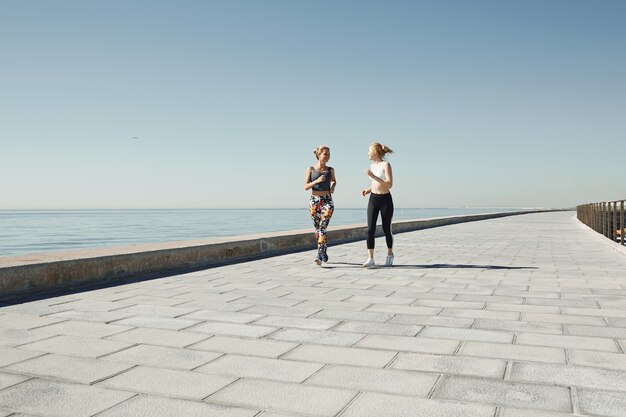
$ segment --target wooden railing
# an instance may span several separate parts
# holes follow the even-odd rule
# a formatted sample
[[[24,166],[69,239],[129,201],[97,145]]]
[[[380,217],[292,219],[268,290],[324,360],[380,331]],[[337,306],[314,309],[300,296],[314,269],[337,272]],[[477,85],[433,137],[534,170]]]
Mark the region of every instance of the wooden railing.
[[[602,234],[608,238],[623,245],[626,244],[624,237],[625,235],[625,200],[612,201],[586,204],[577,206],[577,218],[582,222],[597,232]]]

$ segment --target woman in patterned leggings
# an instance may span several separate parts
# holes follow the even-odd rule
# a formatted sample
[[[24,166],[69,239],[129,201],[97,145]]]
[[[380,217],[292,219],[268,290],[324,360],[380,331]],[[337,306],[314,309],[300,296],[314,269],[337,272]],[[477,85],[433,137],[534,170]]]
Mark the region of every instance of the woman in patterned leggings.
[[[327,247],[327,228],[334,211],[334,205],[332,197],[336,184],[335,170],[327,164],[330,158],[330,151],[329,146],[323,145],[313,150],[318,162],[313,166],[307,168],[305,179],[305,190],[312,190],[309,206],[311,215],[315,229],[315,236],[317,241],[318,247],[317,255],[314,260],[315,264],[320,265],[324,262],[328,262]]]

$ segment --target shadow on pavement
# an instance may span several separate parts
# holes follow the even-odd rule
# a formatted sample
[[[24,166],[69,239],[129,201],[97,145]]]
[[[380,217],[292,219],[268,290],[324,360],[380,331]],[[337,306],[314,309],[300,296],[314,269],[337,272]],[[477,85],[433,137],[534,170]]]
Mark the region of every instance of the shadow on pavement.
[[[367,269],[386,269],[390,268],[395,269],[476,269],[499,270],[510,270],[533,269],[537,269],[537,267],[519,267],[511,266],[489,265],[452,264],[396,264],[391,267],[386,267],[383,265],[376,265]],[[353,267],[364,268],[360,263],[338,262],[331,262],[327,264],[323,267],[330,269],[344,267],[342,266],[330,266],[333,265],[345,265],[345,267]]]

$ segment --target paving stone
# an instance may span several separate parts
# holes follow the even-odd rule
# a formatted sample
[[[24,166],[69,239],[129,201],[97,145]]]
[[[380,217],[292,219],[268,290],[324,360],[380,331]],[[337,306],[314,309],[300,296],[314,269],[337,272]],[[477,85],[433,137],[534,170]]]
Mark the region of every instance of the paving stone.
[[[570,356],[572,364],[576,365],[619,370],[626,371],[626,355],[619,353],[600,352],[584,350],[570,350]]]
[[[578,414],[565,413],[540,410],[521,409],[511,408],[504,408],[501,413],[501,417],[572,417],[581,416]]]
[[[105,301],[89,299],[87,300],[76,300],[68,302],[62,305],[65,310],[95,311],[106,312],[110,312],[122,308],[131,306],[135,303],[129,303],[121,301],[113,302],[115,301]],[[117,297],[120,297],[118,293]]]
[[[467,404],[437,400],[376,393],[364,393],[358,397],[356,401],[352,403],[342,417],[409,417],[417,416],[440,417],[492,417],[495,412],[495,407],[486,405],[471,404]]]
[[[42,353],[35,352],[2,346],[0,344],[0,367],[2,367],[23,361],[38,356],[42,355]]]
[[[290,308],[279,307],[258,305],[259,306],[253,306],[245,309],[241,312],[249,313],[267,315],[285,316],[296,317],[308,317],[312,315],[321,311],[324,307],[303,307],[299,304],[298,307]]]
[[[187,308],[160,306],[144,305],[134,305],[115,310],[113,311],[132,315],[168,317],[173,318],[185,315],[191,313],[196,310]]]
[[[187,301],[181,300],[181,304],[177,304],[175,307],[179,308],[183,308],[192,310],[192,313],[187,314],[191,314],[194,312],[200,312],[197,310],[208,310],[212,311],[233,312],[239,312],[255,305],[248,303],[240,303],[236,302],[228,303],[216,303],[205,300],[201,295],[199,300],[191,301]],[[178,317],[184,317],[183,315]]]
[[[132,393],[110,390],[98,387],[34,379],[6,389],[0,392],[0,404],[5,408],[18,411],[23,413],[50,416],[77,417],[87,417],[98,413],[126,400],[134,395]],[[84,400],[89,397],[89,401]]]
[[[116,310],[123,307],[128,307],[134,304],[120,301],[115,302],[113,301],[106,301],[90,299],[85,300],[81,299],[75,299],[62,304],[58,305],[58,307],[63,307],[63,310],[71,310],[90,311],[94,312],[96,311],[105,312],[109,311]],[[119,293],[116,297],[120,297]]]
[[[322,368],[323,365],[314,363],[246,356],[230,355],[226,355],[219,359],[196,369],[194,371],[216,375],[225,375],[245,378],[268,379],[286,382],[293,382],[300,383]]]
[[[4,389],[11,386],[18,384],[28,379],[28,377],[11,374],[1,373],[0,371],[0,390]],[[0,406],[2,406],[2,403],[0,403]]]
[[[602,317],[583,316],[575,315],[555,314],[541,313],[522,313],[522,321],[537,322],[546,322],[568,324],[577,324],[599,326],[605,326],[606,324]]]
[[[383,323],[359,322],[345,322],[332,329],[339,332],[353,332],[365,334],[397,335],[398,336],[415,336],[424,327],[420,326]]]
[[[96,385],[126,391],[174,397],[200,400],[232,383],[237,378],[204,374],[196,372],[144,367],[140,366],[96,384]]]
[[[99,339],[94,339],[83,337],[66,336],[62,335],[24,345],[19,348],[22,349],[40,352],[54,353],[62,355],[97,358],[97,357],[115,352],[129,347],[131,344],[121,342]]]
[[[480,341],[500,343],[511,343],[513,340],[513,334],[510,332],[501,332],[473,329],[464,329],[428,326],[420,333],[420,337],[443,338],[447,339]]]
[[[409,305],[416,300],[412,298],[408,298],[397,296],[396,297],[390,296],[389,297],[383,296],[376,296],[372,295],[368,296],[360,295],[356,295],[351,297],[346,301],[352,302],[374,304],[383,304],[387,305],[391,304],[404,305]]]
[[[68,310],[53,314],[47,317],[63,319],[76,320],[82,321],[104,323],[109,323],[114,321],[123,319],[130,316],[131,314],[125,313],[102,311],[69,310]]]
[[[0,346],[18,346],[52,337],[55,335],[41,329],[28,330],[20,329],[8,329],[0,328]]]
[[[585,336],[592,337],[615,338],[626,338],[626,328],[614,327],[588,326],[582,325],[567,325],[567,335]]]
[[[110,336],[106,340],[124,341],[131,343],[146,344],[169,347],[184,347],[208,338],[209,336],[205,334],[161,329],[139,328]]]
[[[405,324],[440,327],[447,327],[470,328],[476,320],[472,318],[442,317],[443,316],[428,316],[405,314],[398,314],[388,323],[399,324]]]
[[[204,320],[245,324],[259,319],[265,316],[262,314],[256,314],[239,312],[221,311],[213,311],[201,310],[181,317],[181,319]]]
[[[563,387],[516,383],[485,379],[452,376],[444,379],[435,394],[435,398],[444,398],[453,400],[492,404],[506,407],[529,408],[552,411],[572,412],[569,390]]]
[[[542,362],[564,364],[566,363],[565,353],[564,349],[556,348],[528,346],[526,345],[516,345],[468,341],[464,343],[459,352],[459,355],[483,357],[488,358],[495,358],[518,361]]]
[[[308,384],[342,388],[359,391],[370,391],[393,394],[423,397],[427,397],[430,391],[438,379],[437,375],[422,373],[359,367],[341,366],[332,365],[325,368],[320,372],[311,377],[306,383]]]
[[[457,341],[440,339],[434,339],[423,337],[384,336],[378,335],[368,335],[356,344],[355,347],[369,348],[396,351],[449,354],[453,354],[461,342]]]
[[[123,332],[131,329],[133,327],[114,324],[97,323],[81,321],[65,321],[60,323],[49,325],[41,329],[54,334],[82,337],[101,338]]]
[[[600,338],[575,336],[555,335],[527,333],[520,333],[517,338],[516,344],[531,345],[555,347],[584,349],[595,350],[599,350],[611,352],[618,352],[617,346],[612,340]]]
[[[596,302],[592,300],[566,300],[568,299],[550,300],[542,299],[526,298],[526,304],[531,305],[545,305],[561,307],[597,307]]]
[[[486,319],[513,320],[519,320],[520,313],[514,311],[510,312],[504,311],[473,310],[463,309],[454,309],[446,308],[441,312],[440,316],[451,317],[473,318]]]
[[[223,355],[222,354],[191,349],[156,346],[142,344],[102,357],[103,360],[109,361],[171,369],[175,369],[190,370],[199,366],[207,363]]]
[[[221,403],[237,405],[280,412],[310,414],[317,416],[334,416],[348,404],[356,396],[356,391],[316,387],[297,384],[291,384],[268,381],[249,380],[243,379],[210,397],[207,401],[217,401]]]
[[[216,336],[195,344],[188,346],[188,348],[209,351],[235,354],[275,358],[289,351],[298,346],[298,343],[285,342],[272,340],[258,339],[247,339],[224,336]]]
[[[626,409],[626,393],[622,392],[615,392],[592,390],[582,389],[578,391],[579,405],[581,412],[589,414],[613,417],[623,417]]]
[[[25,330],[37,328],[64,321],[63,319],[57,318],[41,317],[34,315],[10,313],[6,313],[1,315],[0,316],[0,327],[6,329],[21,329]]]
[[[462,309],[468,309],[481,310],[486,304],[482,302],[470,301],[446,300],[440,300],[418,299],[411,305],[418,306],[439,307],[443,308]]]
[[[394,362],[391,367],[394,369],[399,369],[448,374],[452,374],[476,376],[499,379],[503,378],[506,365],[506,361],[494,359],[489,359],[443,355],[408,353],[401,353]]]
[[[626,318],[626,309],[615,309],[603,308],[599,309],[589,308],[585,308],[567,307],[563,309],[563,314],[575,315],[586,316],[612,317]]]
[[[328,331],[308,330],[292,328],[281,330],[268,336],[271,339],[303,343],[343,346],[351,346],[363,338],[366,334],[356,333],[350,333],[334,331]]]
[[[329,310],[325,309],[314,314],[312,317],[317,318],[326,318],[339,320],[360,321],[384,323],[388,321],[394,317],[394,315],[389,313],[383,313],[355,311],[347,311]]]
[[[120,404],[98,415],[98,417],[135,417],[164,416],[173,417],[178,416],[182,417],[193,416],[216,417],[253,417],[258,414],[258,410],[240,408],[202,402],[144,395],[142,394]]]
[[[116,324],[135,327],[150,328],[157,328],[173,330],[179,330],[193,326],[202,322],[201,320],[194,320],[179,318],[173,318],[154,316],[134,316],[114,322]]]
[[[280,328],[274,327],[256,325],[231,323],[213,322],[206,322],[186,329],[187,332],[196,333],[202,333],[220,335],[238,336],[259,338],[271,334]]]
[[[21,374],[57,379],[86,384],[90,384],[129,369],[132,365],[101,361],[96,359],[50,354],[41,356],[4,368],[4,370]]]
[[[515,304],[493,303],[488,303],[485,310],[496,311],[510,311],[519,312],[542,313],[546,313],[559,314],[561,309],[557,306],[549,305],[523,305]]]
[[[338,302],[334,301],[314,300],[309,300],[297,305],[296,309],[297,308],[302,308],[306,309],[310,308],[319,311],[323,309],[328,309],[348,311],[363,311],[372,304],[366,303],[357,303],[346,301]]]
[[[394,305],[390,305],[378,304],[370,307],[364,311],[371,312],[393,313],[396,314],[405,314],[420,315],[435,316],[440,313],[443,309],[439,307],[426,307],[414,306]]]
[[[327,330],[339,323],[341,321],[317,318],[303,318],[283,316],[267,316],[257,321],[254,324],[278,327],[289,327],[314,330]]]
[[[302,345],[283,356],[284,359],[308,361],[319,363],[350,365],[376,367],[384,367],[395,356],[396,352],[391,352],[358,348],[351,348],[316,345]]]
[[[514,363],[512,367],[511,376],[511,380],[549,383],[564,386],[574,386],[586,388],[592,388],[619,391],[626,391],[626,372],[599,368],[545,364]]]
[[[462,295],[462,294],[455,297],[454,300],[461,301],[481,302],[486,303],[495,303],[518,304],[524,304],[524,297],[501,296],[497,296],[487,295],[483,296],[477,295]]]
[[[493,330],[513,332],[548,333],[549,334],[563,334],[563,325],[556,323],[543,323],[519,321],[496,320],[486,319],[480,319],[476,321],[475,329]]]

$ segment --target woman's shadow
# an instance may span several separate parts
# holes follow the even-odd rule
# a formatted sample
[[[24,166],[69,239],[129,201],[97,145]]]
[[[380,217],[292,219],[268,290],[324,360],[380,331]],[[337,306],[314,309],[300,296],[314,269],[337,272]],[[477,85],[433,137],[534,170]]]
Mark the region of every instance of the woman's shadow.
[[[498,270],[510,270],[533,269],[537,269],[537,267],[513,266],[491,265],[456,264],[396,264],[390,267],[385,266],[383,264],[370,267],[367,269],[475,269]],[[332,262],[323,266],[326,268],[364,268],[361,263],[343,262]]]

